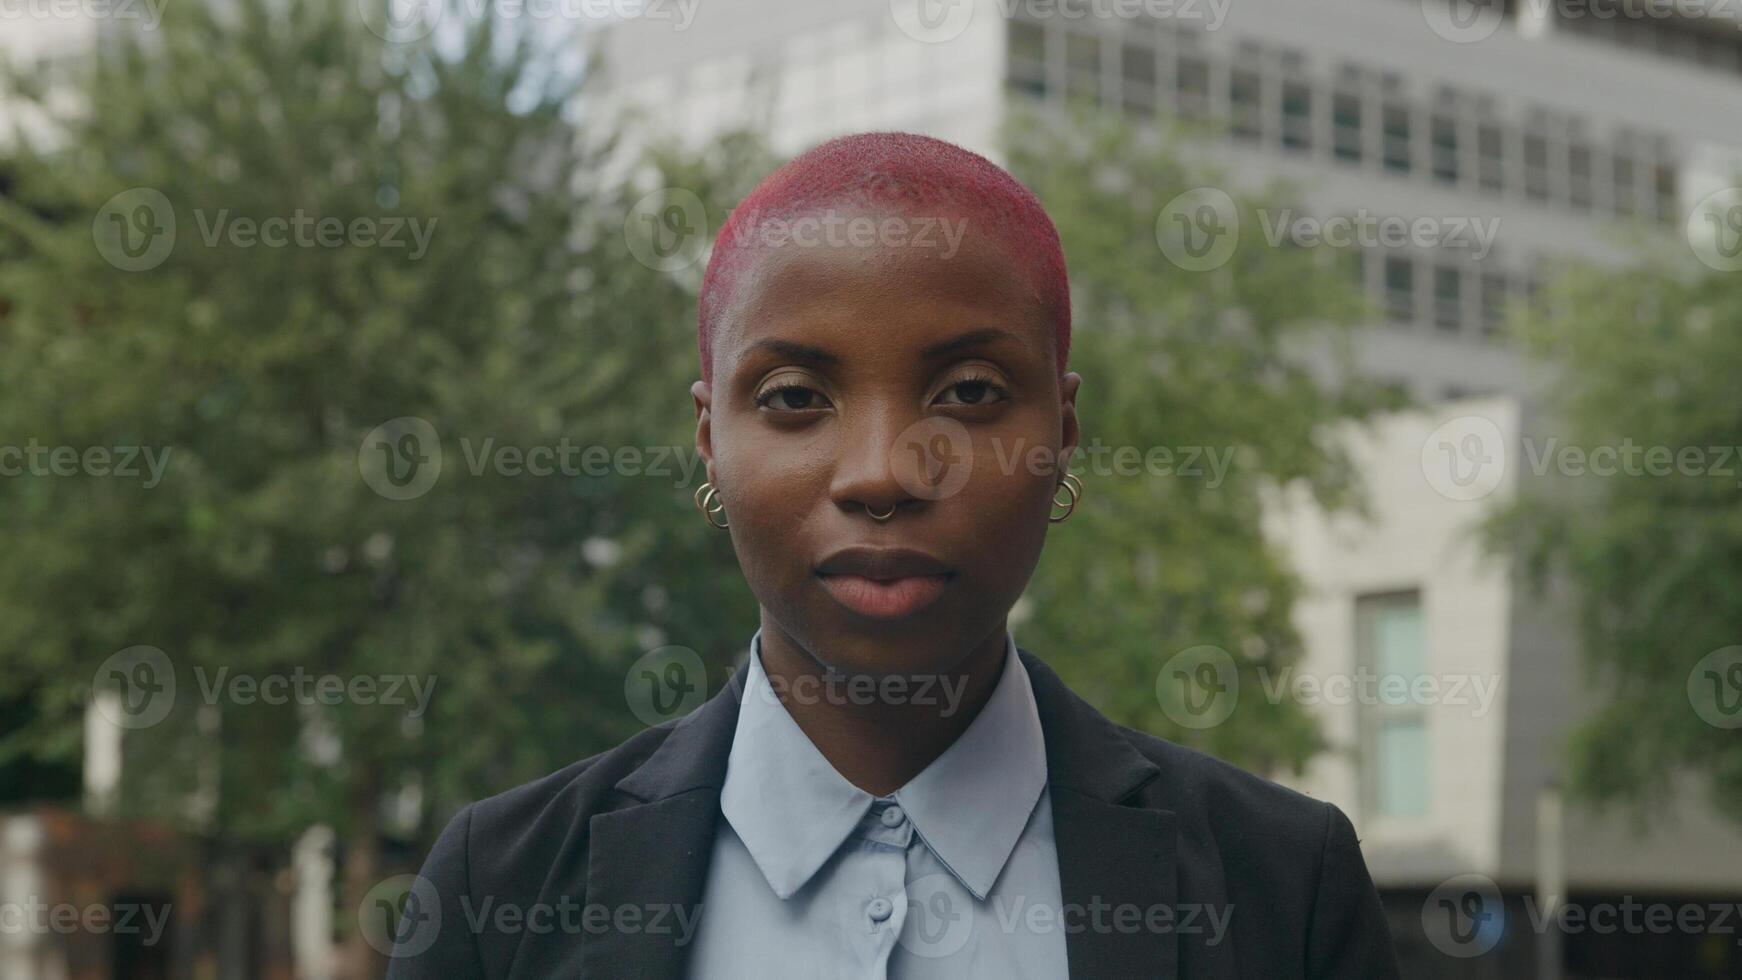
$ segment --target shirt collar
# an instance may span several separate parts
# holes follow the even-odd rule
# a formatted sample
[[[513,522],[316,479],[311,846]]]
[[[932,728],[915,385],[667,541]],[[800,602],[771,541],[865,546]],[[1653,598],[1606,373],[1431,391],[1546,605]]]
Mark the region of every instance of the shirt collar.
[[[1006,657],[1001,676],[986,704],[958,739],[928,767],[893,794],[926,845],[974,896],[984,900],[1018,841],[1047,781],[1045,742],[1029,678],[1008,632]],[[784,900],[802,888],[845,841],[876,799],[841,776],[809,740],[774,694],[760,662],[760,630],[752,639],[746,684],[721,795],[721,810],[776,894]]]

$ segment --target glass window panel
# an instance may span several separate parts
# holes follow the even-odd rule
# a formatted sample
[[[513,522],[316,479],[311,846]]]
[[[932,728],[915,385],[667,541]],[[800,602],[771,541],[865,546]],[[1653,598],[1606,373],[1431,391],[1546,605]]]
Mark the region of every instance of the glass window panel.
[[[1434,269],[1434,318],[1436,326],[1443,330],[1456,331],[1462,327],[1462,300],[1461,295],[1462,279],[1459,268],[1440,266]]]
[[[1498,273],[1483,273],[1480,280],[1483,328],[1486,334],[1495,335],[1504,331],[1508,288],[1508,284],[1505,276]]]
[[[1101,97],[1101,37],[1093,34],[1072,33],[1066,36],[1067,95],[1072,98],[1084,98],[1098,102]]]
[[[1127,43],[1121,47],[1121,65],[1123,96],[1122,104],[1127,111],[1138,117],[1148,117],[1154,114],[1156,83],[1156,51],[1151,47]]]
[[[1382,156],[1383,164],[1388,171],[1399,173],[1408,173],[1412,166],[1410,113],[1408,106],[1398,103],[1387,103],[1382,112],[1383,151]]]
[[[1287,149],[1306,150],[1311,148],[1312,138],[1312,90],[1304,81],[1289,81],[1284,83],[1282,91],[1282,142]]]
[[[1674,223],[1678,217],[1676,213],[1677,185],[1677,175],[1673,166],[1659,163],[1654,169],[1654,203],[1657,220],[1667,223]]]
[[[1409,257],[1386,256],[1384,267],[1385,306],[1388,315],[1392,320],[1408,322],[1415,320],[1414,303],[1414,263]]]
[[[1431,120],[1432,172],[1434,177],[1442,183],[1457,183],[1459,170],[1456,122],[1452,117],[1437,113]]]
[[[1584,144],[1573,144],[1568,147],[1568,182],[1569,203],[1576,209],[1587,210],[1591,207],[1593,200],[1592,169],[1592,150]]]
[[[1613,209],[1618,215],[1631,215],[1635,213],[1637,192],[1636,183],[1636,172],[1633,158],[1623,153],[1616,153],[1611,162]]]
[[[1531,199],[1546,200],[1549,195],[1548,146],[1546,138],[1540,135],[1529,134],[1524,138],[1525,192]]]
[[[1230,73],[1229,92],[1232,132],[1237,137],[1247,139],[1258,139],[1262,134],[1261,97],[1261,77],[1258,71],[1248,68],[1235,68]]]
[[[1043,67],[1045,62],[1045,35],[1041,25],[1013,19],[1009,24],[1009,35],[1010,57],[1012,64],[1024,63]]]
[[[1379,722],[1375,747],[1375,800],[1378,812],[1386,817],[1420,817],[1428,814],[1430,773],[1426,719],[1419,713],[1411,716],[1387,718]]]
[[[1200,56],[1183,54],[1178,57],[1176,65],[1176,87],[1178,102],[1177,110],[1179,115],[1188,119],[1204,119],[1208,114],[1209,64]]]
[[[1502,130],[1497,124],[1484,122],[1478,125],[1477,132],[1478,166],[1478,180],[1483,188],[1492,191],[1501,191],[1504,187],[1504,140]]]
[[[1339,92],[1333,96],[1333,130],[1334,152],[1336,158],[1351,162],[1361,161],[1363,154],[1362,131],[1362,101],[1357,93]]]

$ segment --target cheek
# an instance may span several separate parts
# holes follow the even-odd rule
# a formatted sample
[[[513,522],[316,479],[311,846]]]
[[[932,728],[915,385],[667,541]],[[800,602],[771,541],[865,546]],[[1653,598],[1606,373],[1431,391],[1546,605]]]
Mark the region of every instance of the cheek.
[[[1006,450],[1002,456],[991,447],[976,446],[975,469],[958,502],[963,520],[972,526],[974,539],[988,557],[989,571],[1025,575],[1037,558],[1044,539],[1056,478],[1045,461],[1032,461],[1026,456],[1014,457]]]
[[[780,439],[747,426],[714,432],[715,470],[721,495],[725,501],[732,540],[744,572],[754,583],[794,576],[793,567],[808,573],[808,566],[798,559],[807,553],[802,546],[804,520],[827,494],[828,468],[826,456],[794,446],[789,439]]]

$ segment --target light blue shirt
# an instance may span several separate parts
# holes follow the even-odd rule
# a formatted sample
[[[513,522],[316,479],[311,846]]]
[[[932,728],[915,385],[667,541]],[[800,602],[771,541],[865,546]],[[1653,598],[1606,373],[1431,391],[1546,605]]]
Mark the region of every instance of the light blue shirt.
[[[1068,970],[1044,740],[1030,681],[1008,633],[1005,667],[988,701],[960,737],[922,772],[890,796],[877,798],[851,784],[830,765],[775,696],[760,664],[760,632],[752,640],[745,690],[721,795],[721,812],[687,975],[698,980],[793,980],[1066,977]],[[832,696],[850,696],[854,689],[844,684]]]

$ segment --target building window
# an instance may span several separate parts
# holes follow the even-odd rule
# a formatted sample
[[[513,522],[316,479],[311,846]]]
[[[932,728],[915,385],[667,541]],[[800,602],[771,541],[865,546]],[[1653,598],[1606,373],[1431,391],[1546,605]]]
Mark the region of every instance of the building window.
[[[1628,216],[1636,213],[1636,200],[1637,196],[1635,163],[1632,157],[1623,152],[1619,152],[1613,155],[1611,163],[1611,179],[1613,199],[1612,208],[1617,215]]]
[[[1043,28],[1035,23],[1013,20],[1009,24],[1009,44],[1008,79],[1012,90],[1037,98],[1043,98],[1046,93],[1046,40]]]
[[[1310,151],[1312,144],[1312,90],[1306,82],[1295,80],[1284,81],[1282,89],[1281,122],[1282,145],[1289,150]]]
[[[1414,700],[1409,693],[1427,670],[1426,638],[1419,592],[1361,596],[1356,599],[1357,654],[1363,668],[1381,678],[1400,676],[1405,682],[1381,680],[1375,687],[1376,697],[1361,706],[1362,722],[1363,797],[1371,813],[1382,818],[1415,818],[1429,814],[1431,763],[1427,706]]]
[[[1101,38],[1095,34],[1073,33],[1066,35],[1066,66],[1067,74],[1066,95],[1070,99],[1082,98],[1097,103],[1101,102]]]
[[[1569,203],[1574,209],[1584,211],[1591,209],[1593,202],[1592,162],[1593,156],[1590,146],[1581,143],[1573,143],[1568,146],[1568,187]]]
[[[1384,262],[1384,304],[1388,318],[1396,322],[1409,323],[1415,321],[1414,296],[1414,262],[1409,256],[1387,255]]]
[[[1458,145],[1456,120],[1448,114],[1436,112],[1432,117],[1430,127],[1432,154],[1432,173],[1435,179],[1443,183],[1456,184],[1459,176]]]
[[[1250,140],[1259,140],[1262,136],[1262,81],[1260,73],[1256,69],[1244,67],[1235,67],[1229,73],[1229,91],[1231,131],[1235,137]]]
[[[1209,95],[1209,64],[1202,56],[1182,53],[1177,59],[1176,70],[1177,113],[1183,119],[1202,120],[1208,117]]]
[[[1547,200],[1549,196],[1549,178],[1548,145],[1546,138],[1535,134],[1527,134],[1524,139],[1525,191],[1527,196],[1534,200]]]
[[[1459,268],[1440,264],[1434,268],[1434,322],[1437,328],[1450,332],[1460,331],[1462,327],[1462,277]]]
[[[1123,106],[1135,116],[1148,117],[1154,114],[1157,76],[1156,67],[1157,54],[1154,49],[1145,45],[1126,43],[1121,46],[1121,72],[1123,91]]]
[[[1674,167],[1666,163],[1659,163],[1654,167],[1653,196],[1656,219],[1663,223],[1672,224],[1677,223],[1677,175]]]
[[[1505,187],[1504,140],[1502,129],[1496,122],[1482,122],[1477,126],[1478,182],[1483,189],[1500,193]]]
[[[1337,92],[1333,97],[1333,134],[1334,154],[1337,159],[1358,163],[1363,157],[1362,102],[1359,93]]]
[[[1505,330],[1506,309],[1508,298],[1508,281],[1503,274],[1495,272],[1485,272],[1480,276],[1482,324],[1484,334],[1491,338],[1499,335]]]
[[[1382,159],[1385,170],[1406,175],[1410,172],[1412,163],[1410,110],[1407,105],[1397,102],[1387,102],[1382,109],[1382,132],[1383,136]]]

